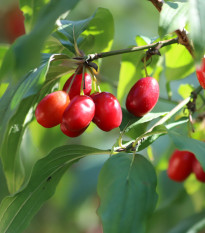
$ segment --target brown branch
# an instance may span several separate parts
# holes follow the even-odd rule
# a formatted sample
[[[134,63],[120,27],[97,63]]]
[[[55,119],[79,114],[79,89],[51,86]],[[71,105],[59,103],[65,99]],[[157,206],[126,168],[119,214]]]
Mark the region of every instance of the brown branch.
[[[186,32],[185,30],[176,30],[175,32],[177,35],[179,39],[179,43],[185,46],[187,50],[188,50],[192,57],[194,57],[194,51],[193,47],[190,42]],[[159,12],[161,12],[163,4],[163,0],[149,0],[155,7]]]

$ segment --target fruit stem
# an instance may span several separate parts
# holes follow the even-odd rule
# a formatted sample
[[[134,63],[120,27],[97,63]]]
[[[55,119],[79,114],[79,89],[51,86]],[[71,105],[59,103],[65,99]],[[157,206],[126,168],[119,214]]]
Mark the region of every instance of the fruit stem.
[[[147,78],[149,76],[147,71],[146,64],[146,59],[144,57],[143,62],[144,60],[144,64],[145,74]]]
[[[178,43],[178,37],[172,39],[161,41],[147,45],[143,46],[137,46],[129,48],[119,50],[115,50],[107,52],[98,53],[92,54],[87,55],[85,58],[86,62],[91,62],[89,61],[97,60],[97,59],[106,57],[116,55],[127,53],[139,51],[148,49],[157,47],[158,45],[161,48],[165,46],[173,44]]]
[[[85,67],[83,64],[82,75],[81,88],[80,95],[84,95],[85,83]]]

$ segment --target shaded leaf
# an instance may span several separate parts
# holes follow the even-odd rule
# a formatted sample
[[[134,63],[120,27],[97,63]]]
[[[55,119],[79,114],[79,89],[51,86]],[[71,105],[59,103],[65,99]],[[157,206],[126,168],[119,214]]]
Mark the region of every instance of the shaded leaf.
[[[199,229],[195,228],[197,225],[197,224],[200,224],[200,220],[202,222],[204,222],[205,211],[201,211],[203,212],[197,213],[187,218],[182,221],[176,226],[167,233],[185,233],[183,232],[192,233],[196,233],[203,229],[205,228],[202,228],[198,225]]]
[[[6,197],[2,202],[0,206],[0,232],[15,233],[20,233],[27,227],[29,223],[32,218],[44,203],[47,200],[54,194],[56,187],[60,179],[65,172],[72,164],[76,162],[81,158],[87,155],[94,154],[103,153],[103,151],[93,148],[84,146],[76,145],[69,145],[67,146],[63,146],[55,149],[46,156],[38,161],[37,162],[34,167],[29,181],[23,189],[14,195]]]
[[[49,76],[49,80],[47,77],[48,71],[53,59],[59,60],[57,59],[62,57],[53,55],[38,68],[32,71],[26,76],[20,80],[15,84],[10,84],[6,91],[2,97],[0,103],[0,119],[1,123],[0,128],[0,153],[5,174],[7,179],[8,187],[11,193],[17,191],[23,181],[24,174],[19,153],[20,144],[26,127],[33,118],[34,111],[34,107],[37,101],[50,91],[52,87],[56,84],[56,76]]]
[[[146,223],[155,208],[157,199],[156,188],[156,175],[153,167],[150,162],[140,155],[136,154],[133,160],[133,154],[120,153],[113,156],[106,161],[99,175],[98,190],[98,195],[99,193],[101,203],[98,212],[102,221],[104,233],[123,233],[127,232],[132,233],[138,232],[139,233],[145,232]]]
[[[205,7],[205,1],[203,0],[189,0],[189,21],[191,29],[190,31],[190,35],[194,45],[196,58],[198,63],[200,63],[205,51]]]

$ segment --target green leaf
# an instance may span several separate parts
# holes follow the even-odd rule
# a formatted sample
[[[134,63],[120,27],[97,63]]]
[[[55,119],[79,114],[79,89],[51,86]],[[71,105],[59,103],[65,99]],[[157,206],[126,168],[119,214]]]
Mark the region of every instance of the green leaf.
[[[144,149],[154,142],[156,140],[161,136],[165,134],[167,134],[167,128],[163,125],[157,125],[157,126],[153,128],[150,132],[144,134],[139,137],[139,140],[136,146],[136,151],[140,151]]]
[[[44,202],[50,198],[54,193],[57,185],[60,179],[65,172],[72,164],[76,162],[80,159],[87,155],[96,154],[102,154],[107,152],[101,150],[89,147],[78,145],[67,145],[55,149],[46,156],[38,161],[37,162],[34,167],[29,181],[23,189],[14,195],[6,197],[2,202],[0,206],[0,232],[14,233],[18,233],[22,232],[27,227],[29,223],[32,218],[40,208]]]
[[[92,16],[86,19],[77,21],[62,20],[58,23],[60,24],[56,32],[53,33],[53,36],[60,41],[62,45],[75,54],[74,45],[74,41],[76,40],[79,48],[85,52],[85,53],[90,52],[104,51],[108,51],[111,47],[114,35],[114,25],[113,18],[111,14],[107,9],[103,8],[98,8]]]
[[[113,156],[106,161],[99,175],[98,192],[100,199],[100,206],[98,210],[98,213],[102,221],[104,233],[123,233],[127,232],[132,233],[140,233],[145,232],[146,223],[155,208],[157,199],[156,188],[156,176],[154,168],[149,161],[139,154],[135,155],[134,158],[132,154],[120,153]]]
[[[10,48],[6,54],[1,68],[0,75],[0,79],[18,80],[19,78],[23,76],[32,69],[38,66],[40,62],[41,56],[40,52],[46,39],[52,31],[55,23],[58,17],[65,12],[70,10],[77,4],[78,0],[60,0],[56,1],[52,0],[42,9],[37,21],[32,31],[28,34],[19,38]]]
[[[148,124],[151,121],[157,118],[166,114],[168,112],[153,113],[149,113],[142,117],[136,117],[123,108],[122,109],[123,115],[123,119],[121,124],[120,126],[120,130],[130,137],[135,139],[136,138],[145,132]]]
[[[159,35],[162,37],[166,34],[173,32],[178,29],[184,28],[186,24],[188,16],[188,3],[186,2],[176,1],[172,2],[168,1],[163,3],[162,10],[160,13],[159,30]]]
[[[205,143],[201,141],[194,139],[186,137],[177,133],[178,132],[172,131],[168,131],[168,134],[177,148],[180,150],[186,150],[191,152],[195,154],[196,158],[198,159],[202,166],[205,171],[205,158],[204,154],[205,150]]]
[[[193,58],[185,47],[186,46],[180,45],[171,45],[169,51],[168,50],[165,54],[166,72],[165,70],[166,80],[169,81],[181,79],[186,77],[195,71],[196,67],[195,69]]]
[[[36,22],[38,18],[39,13],[41,10],[46,4],[46,0],[20,0],[19,3],[21,8],[24,13],[25,17],[25,23],[28,28],[29,25],[29,29],[33,28],[33,27]]]
[[[191,233],[196,233],[200,230],[205,229],[200,227],[200,220],[204,225],[204,221],[205,211],[201,211],[203,212],[197,213],[187,218],[182,221],[176,226],[167,233],[186,233],[184,232]],[[197,226],[197,224],[199,224],[198,226],[199,228],[197,229],[196,227],[195,229],[193,228]]]
[[[38,100],[48,93],[51,89],[56,83],[56,76],[51,75],[47,78],[48,71],[52,61],[57,60],[62,57],[57,55],[52,55],[49,59],[43,62],[40,67],[32,71],[26,76],[20,80],[15,84],[11,83],[2,97],[0,103],[0,123],[1,121],[0,129],[0,153],[4,170],[6,176],[8,187],[10,192],[13,193],[18,190],[23,181],[24,175],[23,168],[21,163],[21,159],[19,154],[19,150],[22,138],[27,125],[33,118],[34,111],[34,107]]]
[[[189,21],[191,30],[190,31],[190,35],[194,45],[196,58],[197,62],[200,63],[205,51],[205,7],[205,1],[203,0],[189,0]]]
[[[123,54],[122,57],[120,72],[119,83],[118,82],[117,97],[118,99],[121,104],[125,101],[125,96],[131,88],[137,81],[138,79],[143,77],[141,68],[143,67],[143,62],[142,64],[141,60],[145,54],[145,52],[143,51],[139,51],[136,53]]]

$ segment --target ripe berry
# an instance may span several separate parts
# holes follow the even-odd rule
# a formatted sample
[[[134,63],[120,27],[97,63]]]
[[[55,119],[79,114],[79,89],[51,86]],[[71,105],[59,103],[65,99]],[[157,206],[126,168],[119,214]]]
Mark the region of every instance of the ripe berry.
[[[62,91],[58,91],[51,93],[46,96],[41,100],[37,106],[35,113],[36,118],[38,123],[47,128],[53,127],[61,123],[62,117],[65,110],[69,103],[70,102],[69,97],[66,92]]]
[[[106,92],[101,92],[103,93],[96,93],[91,95],[95,104],[95,115],[93,119],[93,121],[101,130],[105,131],[109,131],[115,128],[120,126],[122,119],[122,110],[120,105],[118,101],[115,96],[110,93]]]
[[[14,42],[18,37],[25,34],[24,18],[23,13],[20,9],[18,5],[15,5],[6,13],[5,18],[5,28],[8,39],[10,43]]]
[[[202,182],[205,182],[205,172],[202,167],[198,160],[195,158],[193,162],[192,169],[193,169],[193,173],[194,173],[197,179],[198,180]]]
[[[70,137],[76,137],[82,134],[87,128],[88,127],[83,128],[82,130],[76,131],[72,131],[68,130],[66,126],[64,125],[66,124],[61,123],[60,128],[62,132],[66,135]]]
[[[201,67],[197,68],[196,72],[198,80],[203,89],[205,89],[205,58],[203,58],[202,61]]]
[[[66,109],[63,115],[62,122],[69,131],[79,131],[85,128],[89,125],[93,118],[95,113],[95,105],[92,99],[88,96],[82,96],[78,95],[72,99],[70,103]]]
[[[184,181],[190,174],[192,171],[192,164],[194,160],[195,157],[194,154],[188,151],[183,151],[175,150],[171,156],[169,162],[167,173],[168,173],[169,178],[175,181],[180,182]]]
[[[140,117],[151,111],[153,109],[157,102],[159,97],[159,87],[158,83],[155,78],[150,77],[146,77],[141,79],[136,82],[129,92],[126,101],[126,107],[129,112],[138,117]]]
[[[82,79],[82,74],[78,74],[76,75],[69,92],[68,93],[70,99],[73,99],[75,96],[80,95]],[[84,86],[83,91],[85,95],[89,95],[91,91],[92,87],[92,81],[91,76],[87,73],[85,73],[85,88]],[[71,82],[74,76],[73,74],[66,82],[64,85],[63,89],[66,93],[67,92]]]

